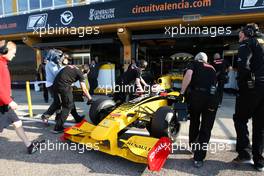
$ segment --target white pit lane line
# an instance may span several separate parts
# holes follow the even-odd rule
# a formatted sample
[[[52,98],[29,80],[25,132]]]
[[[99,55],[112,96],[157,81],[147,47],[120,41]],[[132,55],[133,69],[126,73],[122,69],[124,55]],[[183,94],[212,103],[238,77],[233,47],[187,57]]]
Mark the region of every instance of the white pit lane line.
[[[236,140],[224,139],[218,139],[212,138],[211,137],[210,142],[215,143],[220,143],[229,144],[231,145],[236,144]],[[32,118],[20,117],[21,120],[23,120],[23,123],[38,122],[42,123],[42,120],[40,119],[34,119],[37,117],[39,116],[36,116],[35,118]],[[150,134],[146,131],[127,130],[125,133],[130,134],[147,135],[148,135]],[[183,136],[179,135],[178,138],[178,139],[183,140],[187,140],[190,138],[187,136]],[[67,122],[63,124],[66,126],[73,126],[77,124],[75,123]],[[53,120],[49,120],[49,124],[55,124],[55,121]]]

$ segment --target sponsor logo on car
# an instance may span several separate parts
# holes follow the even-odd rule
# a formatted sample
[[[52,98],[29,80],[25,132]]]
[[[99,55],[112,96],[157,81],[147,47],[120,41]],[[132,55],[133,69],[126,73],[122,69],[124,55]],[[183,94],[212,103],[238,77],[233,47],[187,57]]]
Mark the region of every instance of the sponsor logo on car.
[[[119,113],[111,113],[110,115],[113,117],[120,117],[122,115]]]
[[[154,171],[160,171],[160,170],[164,164],[168,157],[168,156],[171,152],[172,148],[172,144],[171,140],[167,137],[163,137],[159,139],[159,140],[151,150],[148,155],[148,166],[149,170]]]
[[[72,131],[73,130],[80,132],[85,133],[88,131],[85,131],[77,127],[72,127]]]
[[[150,157],[150,161],[152,161],[156,155],[160,153],[162,151],[170,150],[171,144],[169,143],[163,142],[165,143],[160,143],[152,153],[151,152],[149,159]]]
[[[152,148],[139,144],[138,144],[131,142],[127,142],[127,145],[133,147],[147,151],[150,151],[151,149]]]

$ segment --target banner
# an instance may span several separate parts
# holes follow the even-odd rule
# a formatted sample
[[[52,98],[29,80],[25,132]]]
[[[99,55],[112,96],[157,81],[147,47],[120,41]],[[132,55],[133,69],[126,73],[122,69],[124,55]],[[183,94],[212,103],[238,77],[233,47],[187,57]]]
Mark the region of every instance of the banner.
[[[106,24],[130,22],[152,20],[157,20],[175,18],[182,18],[186,15],[194,15],[198,14],[203,17],[204,16],[230,15],[237,14],[264,12],[264,0],[154,0],[150,1],[140,0],[116,0],[116,1],[79,6],[45,11],[22,15],[0,18],[0,35],[13,34],[19,33],[32,32],[39,28],[53,27],[54,28],[90,26]]]
[[[264,0],[241,0],[241,4],[240,9],[257,9],[264,8]],[[264,12],[264,9],[263,10]]]

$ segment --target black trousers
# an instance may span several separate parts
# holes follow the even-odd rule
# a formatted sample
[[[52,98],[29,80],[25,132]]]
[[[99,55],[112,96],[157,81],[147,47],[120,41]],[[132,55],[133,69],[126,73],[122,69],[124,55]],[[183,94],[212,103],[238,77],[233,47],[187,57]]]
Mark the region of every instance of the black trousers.
[[[236,108],[235,113],[233,118],[236,131],[237,135],[237,139],[236,150],[241,158],[246,157],[247,159],[250,155],[248,149],[250,145],[249,135],[248,128],[247,124],[249,119],[252,118],[253,135],[252,140],[252,149],[253,159],[255,163],[257,162],[264,161],[262,156],[264,144],[264,117],[263,119],[264,111],[264,87],[258,88],[252,90],[240,91],[236,99]]]
[[[220,105],[222,104],[223,96],[225,82],[221,80],[222,81],[218,81],[217,94],[218,101]]]
[[[213,127],[216,115],[218,105],[216,96],[213,96],[208,94],[204,92],[194,91],[192,91],[190,95],[190,117],[189,138],[189,143],[191,147],[194,151],[194,160],[199,161],[201,161],[205,159],[208,147],[208,145],[211,135],[211,131]]]
[[[53,99],[54,97],[54,95],[53,86],[49,87],[47,87],[47,89]]]
[[[96,77],[96,79],[92,78],[89,78],[88,80],[90,88],[89,86],[89,93],[92,95],[94,95],[94,91],[97,87],[98,85],[98,81]]]
[[[61,111],[61,99],[59,95],[58,96],[58,91],[56,90],[54,90],[53,86],[51,87],[49,87],[48,90],[53,98],[53,102],[52,103],[48,109],[44,114],[46,116],[50,116],[54,114],[55,112],[60,113]],[[71,114],[74,118],[76,122],[80,122],[82,119],[80,115],[78,113],[75,105],[73,101],[73,107],[70,112]],[[72,90],[71,93],[72,97],[73,96],[72,94]]]
[[[59,130],[63,129],[63,125],[65,121],[74,107],[74,103],[73,99],[72,88],[64,88],[66,89],[61,89],[54,91],[54,100],[57,102],[59,102],[59,104],[61,107],[61,111],[57,113],[56,117],[55,121],[56,120],[55,130]]]
[[[49,98],[48,92],[48,88],[45,86],[45,82],[43,85],[42,83],[43,89],[43,93],[44,101],[47,102],[48,102]]]

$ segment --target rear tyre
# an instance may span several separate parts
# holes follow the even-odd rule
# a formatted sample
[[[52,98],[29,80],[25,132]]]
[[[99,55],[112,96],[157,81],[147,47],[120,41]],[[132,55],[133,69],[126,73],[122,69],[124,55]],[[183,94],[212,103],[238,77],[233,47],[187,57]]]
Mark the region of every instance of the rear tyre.
[[[115,102],[113,100],[105,98],[100,98],[92,103],[89,113],[90,118],[93,124],[98,125],[112,110],[114,106],[115,108]]]
[[[149,131],[151,136],[158,138],[164,137],[168,137],[173,141],[175,141],[177,136],[180,129],[180,124],[177,119],[178,118],[174,116],[174,113],[172,109],[168,106],[163,106],[165,107],[160,107],[155,113],[153,118],[151,122],[150,130]]]

